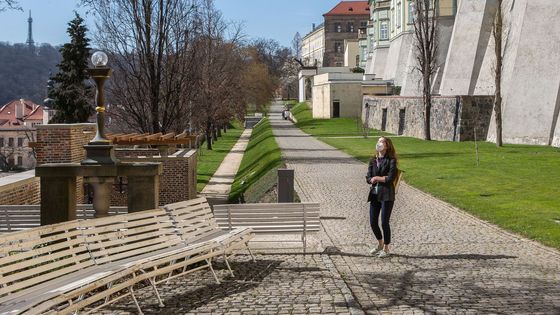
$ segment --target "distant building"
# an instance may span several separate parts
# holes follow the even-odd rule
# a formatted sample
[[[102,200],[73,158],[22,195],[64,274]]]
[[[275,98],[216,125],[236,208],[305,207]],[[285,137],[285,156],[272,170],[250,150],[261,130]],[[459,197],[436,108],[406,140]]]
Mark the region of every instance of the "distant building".
[[[340,67],[344,66],[344,40],[358,38],[358,30],[363,27],[367,26],[370,15],[370,8],[367,1],[342,1],[331,10],[324,15],[325,48],[323,62],[323,67]]]
[[[325,32],[324,25],[322,22],[318,27],[313,24],[312,31],[305,36],[302,40],[302,62],[307,66],[316,66],[320,67],[323,66],[323,60],[325,44]]]
[[[35,167],[35,160],[32,149],[29,146],[29,142],[34,141],[36,134],[36,125],[47,124],[49,119],[49,111],[44,106],[36,104],[29,100],[20,99],[11,101],[0,108],[0,163],[6,163],[12,166],[16,166],[20,168],[29,169]]]

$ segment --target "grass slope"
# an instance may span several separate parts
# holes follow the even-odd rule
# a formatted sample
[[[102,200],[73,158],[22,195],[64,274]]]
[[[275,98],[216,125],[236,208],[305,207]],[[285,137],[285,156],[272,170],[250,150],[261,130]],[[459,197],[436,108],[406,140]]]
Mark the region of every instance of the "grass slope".
[[[213,145],[213,150],[206,149],[206,143],[203,144],[197,159],[197,191],[200,192],[204,188],[218,168],[227,154],[228,154],[239,138],[244,130],[242,124],[238,122],[234,122],[232,128],[228,130],[226,134],[222,132],[222,136]]]
[[[273,135],[269,120],[265,118],[258,124],[254,128],[249,142],[243,158],[240,167],[233,184],[229,199],[233,201],[238,200],[245,191],[259,180],[263,176],[272,169],[279,167],[282,163],[281,152]]]
[[[480,167],[476,165],[475,142],[438,142],[406,137],[392,137],[400,158],[399,167],[405,171],[404,179],[407,183],[469,212],[485,220],[560,250],[560,202],[560,149],[546,146],[508,145],[498,149],[493,143],[479,142]],[[322,120],[312,120],[309,109],[304,105],[298,104],[296,119],[303,121],[302,129],[323,141],[367,163],[374,149],[378,137],[344,139],[327,137],[333,133],[327,128],[336,128],[336,134],[355,135],[355,122],[340,119]]]

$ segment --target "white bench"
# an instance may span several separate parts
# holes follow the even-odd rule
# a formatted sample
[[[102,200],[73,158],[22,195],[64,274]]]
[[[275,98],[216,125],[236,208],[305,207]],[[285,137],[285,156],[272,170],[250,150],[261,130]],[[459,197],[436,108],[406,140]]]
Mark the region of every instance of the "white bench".
[[[247,227],[225,230],[219,227],[216,221],[206,198],[198,198],[196,199],[165,205],[164,207],[168,212],[173,220],[181,237],[189,244],[194,244],[211,241],[216,242],[219,246],[229,272],[233,277],[233,272],[227,259],[236,254],[238,249],[246,249],[249,253],[254,261],[256,261],[247,243],[254,237],[253,230]]]
[[[249,229],[243,229],[243,233],[220,233],[212,232],[217,226],[206,210],[205,200],[175,206],[176,212],[172,215],[164,209],[159,209],[89,220],[78,220],[0,235],[0,314],[40,314],[50,312],[65,314],[73,313],[93,304],[90,313],[128,296],[132,297],[140,314],[141,309],[134,292],[139,285],[146,282],[152,287],[161,307],[163,303],[156,284],[204,268],[210,268],[216,281],[220,283],[212,267],[211,259],[218,255],[226,257],[241,242],[244,246],[252,236]]]
[[[256,233],[268,233],[272,234],[295,233],[302,233],[301,240],[306,252],[307,244],[307,234],[310,232],[316,232],[320,230],[320,205],[317,203],[261,203],[257,204],[236,204],[214,205],[214,213],[217,223],[221,228],[230,230],[238,228],[249,227]]]
[[[49,310],[57,311],[63,314],[67,314],[66,308],[81,300],[85,296],[91,293],[103,295],[109,290],[108,285],[116,281],[128,281],[133,273],[134,269],[126,268],[108,270],[96,265],[85,245],[79,221],[72,221],[59,224],[40,227],[25,231],[11,233],[0,236],[0,314],[39,314]]]

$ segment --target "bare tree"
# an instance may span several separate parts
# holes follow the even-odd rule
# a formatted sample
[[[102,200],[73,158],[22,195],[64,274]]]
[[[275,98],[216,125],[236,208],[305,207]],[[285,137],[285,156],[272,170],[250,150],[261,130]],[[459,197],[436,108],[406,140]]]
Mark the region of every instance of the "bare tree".
[[[114,71],[114,75],[108,87],[108,102],[115,104],[111,116],[121,122],[129,129],[152,133],[185,130],[188,123],[188,101],[192,92],[190,86],[194,79],[193,65],[196,53],[192,46],[192,38],[198,35],[193,27],[193,17],[197,0],[84,0],[96,14],[98,31],[96,35],[96,40],[100,48],[108,51],[111,55],[110,64]]]
[[[431,87],[433,78],[437,68],[438,34],[439,0],[414,0],[414,7],[415,16],[414,21],[414,34],[417,65],[415,69],[421,73],[422,77],[422,85],[424,109],[424,131],[426,140],[431,140],[430,124],[432,101]]]
[[[496,13],[492,29],[495,45],[495,55],[496,59],[495,72],[495,87],[494,108],[496,131],[496,146],[499,147],[503,146],[502,139],[502,94],[501,90],[503,62],[503,49],[502,45],[503,31],[503,15],[502,6],[503,0],[498,0]]]
[[[2,12],[8,10],[22,10],[21,6],[19,6],[18,1],[14,0],[1,0],[0,3],[0,12]]]
[[[5,148],[0,148],[0,171],[6,172],[11,171],[15,169],[14,156],[15,152],[15,148],[10,146]]]
[[[212,0],[202,0],[201,4],[197,11],[195,19],[195,26],[201,34],[196,38],[194,45],[195,49],[198,53],[196,60],[196,70],[198,79],[193,87],[197,92],[193,99],[196,106],[195,120],[199,129],[205,131],[207,148],[211,150],[213,140],[217,140],[217,130],[233,116],[234,104],[239,104],[240,79],[242,67],[242,58],[239,46],[242,37],[240,26],[232,25],[226,23],[220,11],[215,8]],[[229,34],[227,39],[225,34]]]
[[[292,41],[292,49],[294,57],[300,60],[301,60],[302,54],[302,38],[299,32],[296,32],[296,33]]]

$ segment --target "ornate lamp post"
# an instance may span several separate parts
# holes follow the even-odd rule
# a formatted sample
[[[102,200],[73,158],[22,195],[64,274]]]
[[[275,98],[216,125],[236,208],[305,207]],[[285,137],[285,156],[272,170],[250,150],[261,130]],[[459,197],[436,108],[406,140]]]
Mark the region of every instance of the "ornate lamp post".
[[[99,167],[93,176],[85,177],[85,181],[93,186],[94,195],[93,204],[95,211],[95,217],[103,217],[108,216],[112,186],[115,180],[114,176],[101,175],[110,169],[116,171],[118,161],[115,156],[112,142],[106,138],[104,131],[105,117],[105,109],[103,88],[106,80],[110,77],[112,70],[107,66],[108,58],[104,52],[98,51],[93,54],[91,60],[95,67],[87,69],[88,73],[96,83],[96,115],[97,129],[96,136],[84,147],[86,151],[86,159],[81,162],[82,165],[89,165]]]
[[[95,138],[90,141],[88,145],[85,146],[86,152],[86,159],[80,164],[85,165],[113,165],[118,162],[114,154],[114,149],[111,141],[107,139],[104,132],[105,116],[104,91],[103,90],[105,81],[110,77],[112,70],[107,66],[108,58],[106,54],[101,51],[97,51],[92,56],[91,61],[95,67],[87,69],[88,74],[90,75],[96,84],[96,113],[97,130]]]

